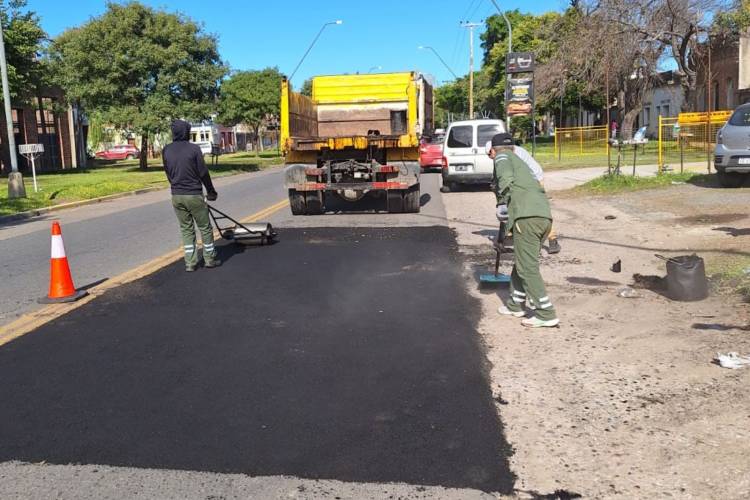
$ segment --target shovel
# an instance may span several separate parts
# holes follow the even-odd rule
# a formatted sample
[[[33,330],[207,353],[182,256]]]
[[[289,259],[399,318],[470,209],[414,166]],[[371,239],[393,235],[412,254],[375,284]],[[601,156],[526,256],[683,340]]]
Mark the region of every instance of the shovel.
[[[491,284],[510,283],[510,276],[499,272],[500,259],[501,255],[504,251],[504,241],[506,237],[506,225],[504,221],[500,223],[498,232],[493,245],[496,252],[496,256],[494,270],[494,274],[488,274],[490,273],[480,275],[480,284]]]

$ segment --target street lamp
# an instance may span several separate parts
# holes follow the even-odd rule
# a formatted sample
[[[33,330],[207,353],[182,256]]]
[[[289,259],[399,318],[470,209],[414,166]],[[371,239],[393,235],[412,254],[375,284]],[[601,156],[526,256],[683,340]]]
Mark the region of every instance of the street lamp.
[[[495,0],[491,0],[497,11],[502,16],[505,21],[509,34],[508,54],[512,52],[512,26],[509,20],[506,15],[499,7]]]
[[[343,24],[343,20],[336,20],[330,22],[324,23],[316,36],[313,40],[308,48],[297,65],[289,78],[290,82],[305,59],[321,35],[327,26],[332,25],[339,25]]]
[[[419,51],[420,50],[428,50],[432,51],[435,55],[448,70],[454,77],[455,79],[459,78],[453,70],[448,65],[434,48],[430,46],[418,46]]]
[[[6,56],[1,23],[0,26],[0,76],[2,80],[2,87],[6,122],[7,126],[8,142],[12,171],[9,175],[8,182],[8,199],[25,198],[26,194],[21,172],[18,171],[15,140],[12,117]]]
[[[504,11],[501,10],[495,0],[491,0],[493,4],[498,12],[504,19],[509,33],[508,38],[508,54],[512,53],[512,26]],[[511,127],[510,123],[511,118],[507,113],[507,102],[506,105],[506,124],[509,131]],[[532,112],[532,126],[536,127],[535,122],[535,118]],[[506,99],[507,97],[507,76],[506,78]]]

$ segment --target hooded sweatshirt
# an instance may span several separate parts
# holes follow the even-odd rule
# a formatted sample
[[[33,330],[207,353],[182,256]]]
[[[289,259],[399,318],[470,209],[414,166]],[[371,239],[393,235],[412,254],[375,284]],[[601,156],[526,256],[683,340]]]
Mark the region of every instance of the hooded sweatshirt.
[[[171,194],[176,195],[202,195],[204,185],[207,193],[212,195],[215,191],[209,173],[204,161],[202,152],[199,146],[189,142],[190,131],[191,127],[189,123],[181,120],[175,120],[171,126],[173,138],[173,142],[165,147],[163,151],[163,158],[166,174],[171,186]]]

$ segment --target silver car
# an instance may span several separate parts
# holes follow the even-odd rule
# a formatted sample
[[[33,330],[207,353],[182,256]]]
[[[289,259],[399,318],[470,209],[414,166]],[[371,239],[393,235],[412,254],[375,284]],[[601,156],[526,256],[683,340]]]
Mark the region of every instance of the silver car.
[[[738,107],[731,116],[727,123],[718,131],[715,150],[714,163],[720,183],[723,187],[737,188],[744,184],[750,171],[750,104],[745,104]]]

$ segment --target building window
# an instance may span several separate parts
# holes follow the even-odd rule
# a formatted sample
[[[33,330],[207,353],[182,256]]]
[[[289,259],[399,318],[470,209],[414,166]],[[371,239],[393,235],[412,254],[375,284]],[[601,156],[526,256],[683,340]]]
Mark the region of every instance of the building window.
[[[663,104],[662,109],[663,116],[668,117],[669,117],[670,109],[669,105],[664,105]]]
[[[713,93],[712,97],[713,103],[712,105],[713,107],[711,111],[718,110],[720,109],[719,89],[719,85],[718,81],[713,83]]]
[[[52,169],[60,166],[60,162],[58,142],[57,120],[53,110],[54,101],[50,97],[38,98],[38,108],[36,111],[38,142],[44,145],[45,150],[41,158],[41,167],[47,169]]]
[[[734,83],[732,78],[727,78],[726,95],[726,99],[727,109],[732,110],[734,107]]]
[[[643,125],[646,126],[650,126],[650,116],[651,110],[650,112],[650,107],[646,107],[644,108],[643,119]]]

